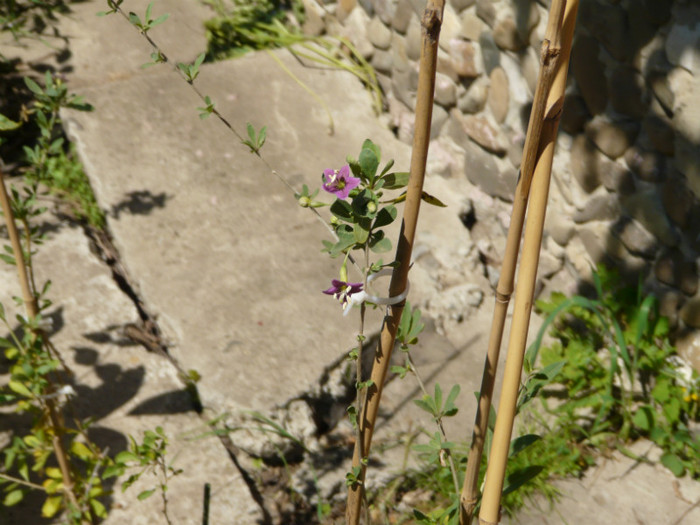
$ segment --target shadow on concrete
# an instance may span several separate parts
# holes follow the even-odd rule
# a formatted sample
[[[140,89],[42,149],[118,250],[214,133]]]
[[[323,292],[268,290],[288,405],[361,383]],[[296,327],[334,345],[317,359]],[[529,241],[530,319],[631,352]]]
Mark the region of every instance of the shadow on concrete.
[[[74,364],[90,368],[71,376],[61,373],[65,383],[72,386],[77,394],[64,407],[64,417],[69,429],[73,426],[72,421],[90,421],[87,431],[88,437],[111,457],[127,449],[129,440],[127,435],[103,424],[102,421],[133,400],[144,385],[147,370],[141,365],[128,368],[112,363],[100,364],[100,357],[107,350],[99,347],[104,344],[115,344],[108,332],[113,326],[103,331],[85,334],[87,339],[93,342],[94,346],[72,347]],[[183,389],[156,395],[143,401],[128,412],[127,416],[180,414],[193,410],[192,397]],[[45,498],[38,491],[30,491],[20,505],[9,508],[0,505],[0,524],[15,525],[22,523],[40,525],[52,521],[39,519],[36,509],[41,508]],[[21,438],[31,432],[33,417],[28,413],[21,414],[8,412],[13,409],[11,403],[0,407],[5,412],[0,415],[0,434],[9,442],[16,438]],[[50,336],[59,332],[64,328],[62,309],[58,308],[49,315],[53,323]],[[12,364],[2,353],[0,357],[0,376],[7,376]],[[103,482],[105,490],[109,492],[115,489],[115,477]],[[111,497],[107,496],[103,501],[107,509],[112,504]],[[14,335],[21,340],[21,329],[17,328]],[[5,339],[10,339],[9,334],[4,334]],[[55,463],[52,457],[49,466]],[[10,474],[18,474],[11,469]]]
[[[126,198],[112,207],[111,214],[117,220],[121,213],[126,211],[133,215],[147,215],[157,208],[164,208],[167,201],[173,197],[163,192],[155,195],[148,190],[139,190],[127,193]]]

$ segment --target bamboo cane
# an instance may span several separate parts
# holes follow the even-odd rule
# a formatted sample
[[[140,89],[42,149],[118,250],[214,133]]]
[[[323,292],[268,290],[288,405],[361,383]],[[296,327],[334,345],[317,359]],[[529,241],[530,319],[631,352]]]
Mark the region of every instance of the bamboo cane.
[[[520,176],[516,187],[504,258],[496,290],[495,304],[486,360],[484,366],[479,399],[464,482],[460,499],[460,525],[467,525],[471,523],[478,498],[478,479],[491,404],[506,314],[513,289],[513,284],[524,220],[532,177],[541,139],[547,99],[556,73],[556,61],[549,60],[547,43],[554,40],[556,29],[561,26],[564,0],[555,0],[550,8],[549,21],[542,47],[540,61],[541,65],[525,142],[523,159]]]
[[[521,373],[533,298],[547,202],[556,135],[560,119],[572,40],[579,0],[571,0],[566,3],[562,25],[555,31],[553,39],[545,43],[545,52],[556,65],[555,79],[547,99],[545,117],[540,144],[540,151],[533,176],[530,208],[527,219],[522,259],[517,279],[514,313],[509,341],[503,384],[485,483],[479,520],[480,525],[493,525],[498,523],[500,518],[500,502],[518,395]],[[557,22],[549,19],[548,30],[551,26]]]
[[[32,291],[22,249],[21,243],[14,216],[7,192],[2,171],[0,171],[0,204],[4,217],[14,257],[26,312],[29,319],[34,319],[38,314],[37,299]],[[60,416],[54,399],[46,399],[46,411],[52,430],[52,444],[61,473],[66,499],[78,510],[79,503],[73,489],[74,483],[67,455],[60,437],[61,431]],[[85,520],[80,521],[85,524],[90,523]]]
[[[418,86],[414,136],[409,179],[402,223],[395,258],[398,264],[393,270],[388,296],[393,297],[405,292],[422,193],[429,144],[436,71],[439,33],[441,28],[445,0],[428,0],[421,22],[422,30],[422,40]],[[403,302],[390,307],[384,319],[379,343],[373,363],[371,375],[372,385],[366,390],[365,399],[358,421],[362,438],[356,442],[353,457],[353,467],[361,467],[358,482],[349,485],[346,513],[346,524],[351,525],[359,524],[363,497],[366,462],[369,452],[383,387],[389,367],[391,355],[404,306]]]

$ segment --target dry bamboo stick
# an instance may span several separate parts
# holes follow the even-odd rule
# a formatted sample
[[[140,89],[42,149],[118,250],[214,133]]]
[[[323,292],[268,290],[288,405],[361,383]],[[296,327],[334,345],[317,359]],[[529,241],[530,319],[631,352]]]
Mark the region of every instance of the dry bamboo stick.
[[[517,279],[514,313],[509,341],[503,384],[487,472],[479,519],[480,525],[493,525],[498,523],[500,518],[500,502],[515,413],[532,304],[549,188],[551,170],[558,126],[562,107],[572,39],[579,0],[571,0],[566,3],[561,30],[556,31],[554,38],[548,42],[549,52],[556,63],[556,76],[547,100],[545,117],[540,144],[540,152],[533,175],[530,208],[527,219],[522,259]],[[549,25],[556,23],[550,19]]]
[[[548,27],[542,47],[540,60],[541,66],[526,137],[521,173],[516,187],[504,258],[497,286],[493,318],[482,378],[479,400],[474,426],[464,482],[460,499],[460,525],[467,525],[472,522],[474,509],[478,500],[478,479],[491,404],[506,314],[513,289],[513,284],[529,191],[541,138],[547,100],[556,72],[556,61],[550,59],[548,42],[552,41],[555,35],[556,28],[561,26],[564,2],[560,0],[553,2],[550,10]]]
[[[443,18],[444,0],[428,0],[421,22],[422,30],[422,41],[418,85],[414,136],[409,179],[402,223],[400,231],[395,260],[400,264],[394,268],[389,288],[389,296],[393,297],[403,293],[406,287],[421,200],[430,135],[439,35]],[[358,418],[362,439],[356,442],[353,457],[353,467],[361,467],[359,482],[349,486],[346,513],[346,524],[357,525],[360,518],[366,470],[366,462],[369,452],[383,387],[389,367],[391,355],[404,306],[404,302],[390,307],[383,323],[379,344],[374,358],[371,376],[373,383],[366,391],[364,404]]]

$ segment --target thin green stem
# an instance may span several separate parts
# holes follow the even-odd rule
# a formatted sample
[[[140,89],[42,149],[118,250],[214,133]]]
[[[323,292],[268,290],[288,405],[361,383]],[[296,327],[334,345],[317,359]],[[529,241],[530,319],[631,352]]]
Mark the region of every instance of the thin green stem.
[[[47,490],[43,486],[18,478],[2,473],[0,473],[0,479],[3,479],[12,483],[15,483],[44,492]]]
[[[410,351],[406,350],[407,361],[411,371],[416,379],[423,394],[427,396],[430,396],[420,375],[410,355]],[[455,489],[455,494],[459,494],[460,490],[457,472],[451,452],[449,449],[445,449],[445,451],[452,477]],[[435,418],[436,424],[443,440],[447,441],[446,433],[444,429],[443,422],[441,417]]]

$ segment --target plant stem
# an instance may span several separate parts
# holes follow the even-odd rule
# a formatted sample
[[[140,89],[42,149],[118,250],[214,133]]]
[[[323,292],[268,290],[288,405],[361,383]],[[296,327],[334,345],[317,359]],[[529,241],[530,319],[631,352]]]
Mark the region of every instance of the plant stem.
[[[531,182],[540,146],[547,99],[556,73],[556,62],[548,59],[547,53],[548,43],[554,35],[546,34],[541,53],[541,66],[525,142],[522,166],[515,193],[503,262],[496,290],[495,303],[486,359],[484,365],[477,409],[464,482],[460,499],[460,525],[469,525],[472,521],[474,512],[478,499],[478,480],[489,416],[507,310],[513,290],[514,279]],[[563,6],[561,2],[552,3],[549,19],[560,20],[563,14]]]
[[[513,316],[503,383],[479,518],[480,525],[491,525],[499,522],[501,496],[514,420],[534,291],[545,215],[556,136],[562,107],[570,51],[578,4],[578,0],[553,0],[543,51],[546,63],[551,60],[555,62],[556,74],[546,104],[545,116],[539,148],[540,153],[537,160],[532,181],[532,192],[523,246],[523,253],[518,275]]]
[[[0,205],[2,209],[15,260],[24,303],[27,315],[30,320],[34,320],[38,314],[37,300],[31,286],[26,264],[14,215],[7,192],[2,171],[0,171]],[[46,399],[46,411],[52,432],[52,444],[62,476],[64,494],[69,504],[80,510],[79,503],[73,489],[74,483],[67,454],[61,441],[62,427],[55,399]],[[48,378],[50,391],[54,390],[52,381]],[[27,250],[30,257],[31,251]],[[89,523],[83,519],[83,523]]]
[[[411,371],[419,384],[419,387],[425,396],[430,396],[421,377],[416,368],[411,357],[410,352],[406,350],[407,361]],[[459,492],[459,485],[456,468],[454,462],[450,449],[445,449],[445,450],[453,480],[455,490],[455,494]],[[448,441],[444,428],[442,419],[441,417],[435,419],[439,431],[442,437],[443,441]]]
[[[39,490],[45,493],[45,489],[43,486],[18,478],[2,473],[0,473],[0,478],[10,482],[26,486],[33,489]]]
[[[388,296],[394,297],[404,292],[407,284],[412,250],[420,206],[428,149],[436,73],[438,42],[444,7],[444,0],[428,0],[422,19],[422,43],[417,95],[416,118],[409,180],[403,218],[396,253],[397,266],[393,269]],[[346,524],[354,525],[359,523],[366,467],[359,452],[368,456],[384,384],[389,367],[391,355],[405,302],[389,307],[384,318],[380,339],[373,364],[371,376],[373,383],[366,391],[366,400],[358,420],[363,432],[363,443],[356,443],[353,456],[353,468],[360,467],[358,482],[349,486],[346,513]]]

